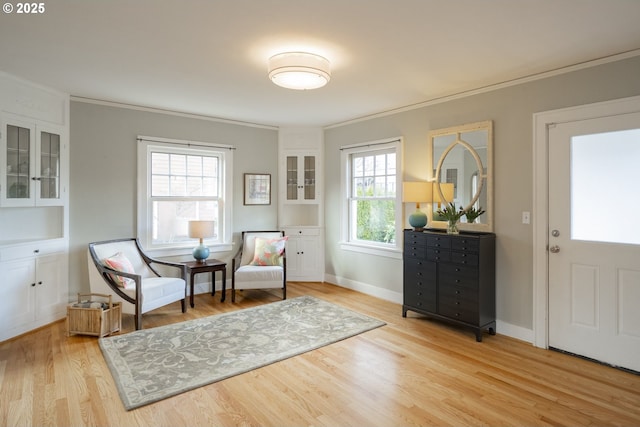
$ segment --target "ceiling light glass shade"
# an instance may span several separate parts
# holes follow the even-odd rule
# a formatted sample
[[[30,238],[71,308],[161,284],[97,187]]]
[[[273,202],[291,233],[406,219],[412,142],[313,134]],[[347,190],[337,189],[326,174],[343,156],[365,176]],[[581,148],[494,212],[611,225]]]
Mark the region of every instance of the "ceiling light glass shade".
[[[299,90],[314,89],[325,86],[330,81],[330,65],[327,59],[318,55],[302,52],[288,52],[272,56],[268,61],[269,77],[276,85],[287,88]]]

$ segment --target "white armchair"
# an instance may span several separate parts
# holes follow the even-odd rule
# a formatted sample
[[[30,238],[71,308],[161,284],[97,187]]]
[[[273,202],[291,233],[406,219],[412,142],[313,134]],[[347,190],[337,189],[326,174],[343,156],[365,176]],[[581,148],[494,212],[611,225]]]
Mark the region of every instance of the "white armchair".
[[[88,247],[88,262],[91,293],[111,294],[115,292],[112,300],[122,302],[122,312],[135,315],[135,330],[142,329],[142,314],[163,306],[181,300],[182,313],[186,312],[186,265],[154,259],[145,254],[138,240],[134,238],[121,239],[90,243]],[[157,271],[158,266],[164,266],[178,269],[179,277],[163,276]]]
[[[286,259],[285,244],[287,239],[282,231],[243,231],[242,236],[242,243],[232,262],[232,302],[235,302],[236,289],[240,290],[247,289],[266,289],[275,288],[282,289],[283,299],[286,299]]]

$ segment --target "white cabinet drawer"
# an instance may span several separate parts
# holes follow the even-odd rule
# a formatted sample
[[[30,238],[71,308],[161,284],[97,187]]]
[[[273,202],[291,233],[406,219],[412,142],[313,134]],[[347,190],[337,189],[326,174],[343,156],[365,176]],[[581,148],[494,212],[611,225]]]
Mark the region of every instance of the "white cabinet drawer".
[[[9,261],[23,258],[50,254],[59,252],[63,252],[67,250],[67,242],[63,238],[50,241],[43,241],[12,245],[0,247],[0,262]]]
[[[320,228],[285,228],[284,231],[286,236],[319,236],[320,234]]]

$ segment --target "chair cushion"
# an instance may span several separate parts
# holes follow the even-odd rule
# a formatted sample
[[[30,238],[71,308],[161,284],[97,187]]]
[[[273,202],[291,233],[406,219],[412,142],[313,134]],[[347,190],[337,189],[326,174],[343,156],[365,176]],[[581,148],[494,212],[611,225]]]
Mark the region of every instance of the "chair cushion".
[[[281,255],[284,253],[286,242],[289,237],[285,236],[280,238],[270,239],[259,237],[255,237],[255,244],[254,257],[250,265],[263,266],[278,266],[282,264]]]
[[[181,292],[184,294],[185,286],[185,282],[182,278],[168,277],[155,277],[153,278],[148,278],[142,279],[142,289],[144,301],[145,303],[174,293]],[[127,293],[133,297],[135,297],[135,280],[132,287],[126,288]]]
[[[117,253],[103,260],[103,264],[115,270],[127,273],[136,273],[131,262],[122,252],[117,252]],[[116,275],[112,275],[112,279],[120,286],[128,289],[133,285],[135,289],[135,282],[133,279],[120,276]]]
[[[248,265],[241,267],[234,272],[236,282],[279,282],[280,288],[282,285],[284,270],[282,266],[256,266]]]

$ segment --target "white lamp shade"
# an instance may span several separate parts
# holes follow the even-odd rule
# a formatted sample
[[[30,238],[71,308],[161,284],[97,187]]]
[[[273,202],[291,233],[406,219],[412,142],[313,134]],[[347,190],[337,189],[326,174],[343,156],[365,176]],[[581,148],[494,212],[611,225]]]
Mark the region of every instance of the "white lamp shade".
[[[321,56],[304,52],[287,52],[272,56],[268,61],[269,77],[276,85],[287,88],[301,90],[319,88],[326,85],[330,79],[330,65],[328,60]]]
[[[414,202],[418,203],[423,202],[430,202],[432,199],[432,192],[433,188],[431,184],[427,182],[403,182],[403,202]]]
[[[215,221],[189,221],[188,228],[189,237],[194,238],[203,238],[212,237],[215,233]]]

